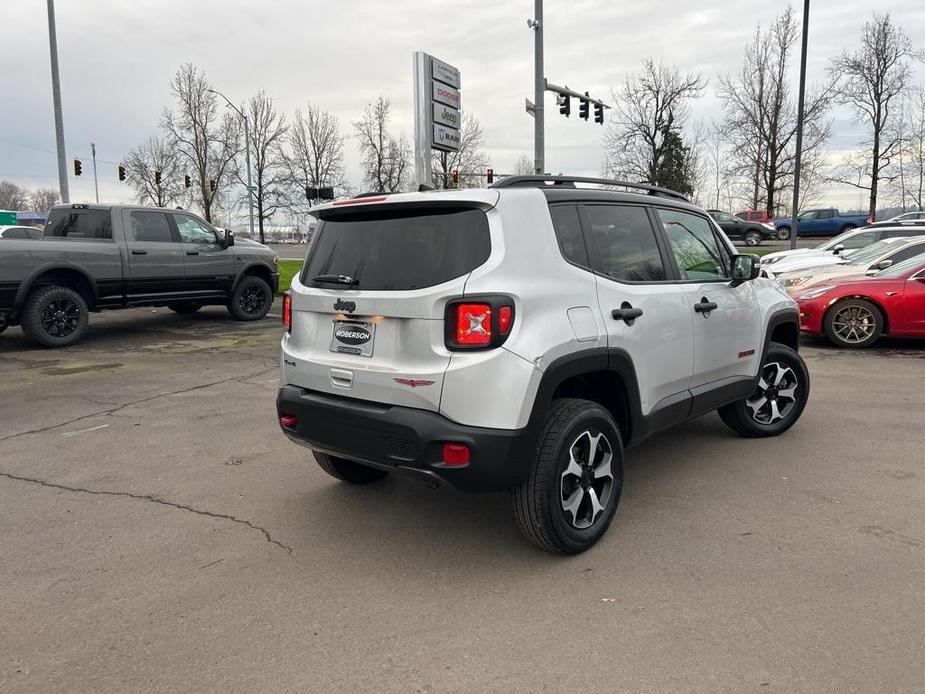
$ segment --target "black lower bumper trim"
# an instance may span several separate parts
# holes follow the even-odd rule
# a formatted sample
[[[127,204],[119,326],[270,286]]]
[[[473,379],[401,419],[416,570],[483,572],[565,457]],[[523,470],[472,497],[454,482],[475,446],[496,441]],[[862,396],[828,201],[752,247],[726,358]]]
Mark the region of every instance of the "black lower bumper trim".
[[[419,470],[422,477],[440,480],[463,491],[490,492],[514,489],[526,477],[533,454],[533,440],[527,429],[505,430],[460,425],[434,412],[342,397],[285,385],[278,393],[277,403],[278,415],[295,415],[296,425],[282,428],[288,436],[316,450],[378,467],[395,468],[398,472]],[[443,465],[442,452],[444,442],[463,443],[470,447],[470,462],[464,468]]]

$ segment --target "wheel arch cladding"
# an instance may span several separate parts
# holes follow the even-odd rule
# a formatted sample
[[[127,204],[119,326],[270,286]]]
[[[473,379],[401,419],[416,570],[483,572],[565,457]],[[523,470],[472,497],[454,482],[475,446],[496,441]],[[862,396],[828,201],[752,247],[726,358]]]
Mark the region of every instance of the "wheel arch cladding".
[[[268,266],[255,262],[245,267],[239,274],[235,281],[235,289],[246,276],[255,276],[264,280],[272,288],[273,284],[272,279],[272,272]]]
[[[69,266],[54,266],[40,269],[31,277],[22,283],[16,298],[16,307],[21,310],[29,294],[41,287],[57,285],[70,288],[77,292],[91,309],[95,306],[98,295],[98,289],[94,280],[83,271],[77,268]]]

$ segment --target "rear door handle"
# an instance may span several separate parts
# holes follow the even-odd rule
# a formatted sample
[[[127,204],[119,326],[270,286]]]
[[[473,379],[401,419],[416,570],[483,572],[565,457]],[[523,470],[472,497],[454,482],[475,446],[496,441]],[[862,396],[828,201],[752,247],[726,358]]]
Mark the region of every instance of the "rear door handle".
[[[700,302],[694,305],[695,312],[707,314],[717,309],[718,308],[718,304],[714,302],[710,302],[706,297],[701,297]]]
[[[199,251],[190,250],[186,250],[186,255],[191,256],[197,256],[199,255]]]
[[[134,255],[145,255],[149,252],[147,250],[139,249],[132,249],[131,253]]]
[[[643,309],[639,308],[635,308],[628,302],[623,302],[620,308],[612,310],[611,314],[613,319],[623,320],[626,325],[630,326],[634,324],[635,320],[643,315]]]

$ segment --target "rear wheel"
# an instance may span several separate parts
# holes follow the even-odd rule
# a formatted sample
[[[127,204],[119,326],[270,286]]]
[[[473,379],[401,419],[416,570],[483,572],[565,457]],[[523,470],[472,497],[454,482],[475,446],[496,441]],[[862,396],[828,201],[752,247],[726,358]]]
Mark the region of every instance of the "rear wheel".
[[[202,308],[203,304],[196,302],[186,301],[184,302],[179,302],[168,305],[168,308],[176,313],[183,315],[190,315],[195,313]]]
[[[623,478],[623,447],[619,430],[611,414],[595,402],[579,399],[566,398],[554,401],[544,421],[536,456],[527,479],[513,492],[513,506],[518,526],[527,539],[546,550],[564,554],[577,554],[590,548],[603,536],[613,519],[621,494]]]
[[[388,475],[386,471],[370,467],[342,458],[314,451],[312,452],[318,464],[323,470],[336,479],[353,484],[368,484],[382,479]]]
[[[777,227],[776,238],[779,240],[789,240],[791,235],[791,228],[788,226]]]
[[[755,392],[747,398],[719,408],[718,413],[724,423],[743,437],[763,437],[779,435],[791,427],[800,417],[808,400],[810,384],[808,371],[800,355],[791,348],[779,343],[771,343],[764,360]]]
[[[828,339],[837,346],[849,348],[864,348],[873,345],[882,334],[884,321],[881,311],[871,302],[861,299],[848,299],[837,303],[830,308],[824,319],[823,324],[824,331]]]
[[[745,244],[748,246],[756,246],[760,245],[762,238],[761,234],[756,231],[749,231],[745,233],[744,238]]]
[[[26,337],[46,347],[62,347],[71,345],[79,341],[85,332],[88,324],[88,308],[82,296],[72,289],[60,286],[46,286],[35,291],[27,298],[21,320],[22,329]]]
[[[845,225],[844,225],[841,229],[839,233],[844,233],[855,229],[858,228],[855,224],[850,223]]]
[[[273,299],[272,291],[269,284],[261,278],[254,275],[249,275],[242,278],[235,289],[227,306],[229,313],[236,319],[240,321],[253,321],[263,319],[270,309]]]

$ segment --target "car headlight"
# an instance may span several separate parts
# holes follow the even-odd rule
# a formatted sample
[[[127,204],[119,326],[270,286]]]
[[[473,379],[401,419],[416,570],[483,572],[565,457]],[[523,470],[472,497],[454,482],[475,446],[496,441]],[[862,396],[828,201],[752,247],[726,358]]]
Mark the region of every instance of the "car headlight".
[[[785,278],[781,280],[781,284],[785,287],[796,287],[804,284],[813,278],[810,276],[801,276],[795,277]]]
[[[817,298],[836,287],[833,285],[824,285],[810,289],[805,293],[800,295],[798,298],[808,300]]]

